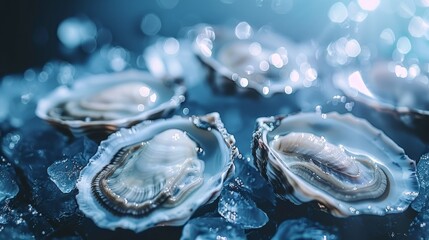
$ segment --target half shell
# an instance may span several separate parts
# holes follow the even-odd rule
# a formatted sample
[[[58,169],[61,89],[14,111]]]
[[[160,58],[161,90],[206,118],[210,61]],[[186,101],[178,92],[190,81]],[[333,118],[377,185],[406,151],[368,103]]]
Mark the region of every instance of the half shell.
[[[429,117],[429,75],[427,69],[418,64],[397,64],[393,62],[383,61],[379,61],[361,69],[351,69],[345,70],[336,74],[333,79],[334,85],[342,91],[348,96],[369,106],[378,110],[396,113],[402,117],[406,116],[410,116],[415,119],[423,118],[426,119],[423,123],[426,127],[425,123]]]
[[[121,127],[128,127],[144,120],[165,116],[180,105],[184,100],[185,87],[172,84],[168,85],[145,72],[134,70],[130,70],[125,72],[95,75],[76,81],[71,87],[61,86],[56,89],[49,95],[39,101],[36,111],[36,115],[54,125],[71,132],[75,135],[112,132]]]
[[[384,215],[388,213],[396,213],[404,211],[418,194],[419,186],[416,176],[415,162],[407,157],[402,149],[380,131],[376,129],[366,121],[355,117],[349,114],[342,115],[335,113],[324,114],[310,113],[302,113],[296,115],[265,118],[259,118],[254,136],[252,151],[256,165],[264,177],[270,181],[279,197],[283,199],[288,199],[297,204],[316,200],[321,208],[329,211],[334,215],[340,217],[362,214]]]
[[[195,51],[202,61],[214,70],[215,75],[211,82],[216,89],[227,93],[256,91],[261,95],[265,97],[269,97],[276,93],[285,93],[289,94],[303,87],[309,87],[316,83],[317,75],[317,71],[311,64],[312,60],[311,53],[311,46],[302,46],[292,42],[280,36],[267,28],[262,28],[255,32],[250,25],[245,22],[241,22],[234,28],[220,27],[216,27],[205,25],[196,27],[193,42]]]
[[[233,168],[233,160],[239,152],[234,145],[235,141],[233,137],[227,133],[217,113],[213,113],[202,117],[182,118],[175,118],[141,123],[129,129],[123,129],[109,136],[109,138],[101,143],[98,151],[82,171],[77,186],[79,193],[76,198],[80,209],[100,227],[109,229],[122,228],[127,228],[138,232],[154,226],[173,225],[183,225],[200,206],[217,198],[220,193],[223,183]]]

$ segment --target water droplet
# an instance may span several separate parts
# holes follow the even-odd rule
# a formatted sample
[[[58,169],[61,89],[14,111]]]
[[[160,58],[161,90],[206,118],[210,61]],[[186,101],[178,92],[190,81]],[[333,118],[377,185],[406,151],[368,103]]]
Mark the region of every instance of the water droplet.
[[[418,16],[412,18],[411,19],[408,26],[408,30],[409,32],[412,36],[417,38],[425,36],[429,36],[429,23],[422,18]]]
[[[189,108],[184,108],[182,111],[184,115],[188,115],[189,113]]]
[[[145,15],[141,23],[140,27],[144,34],[151,36],[158,34],[159,30],[160,31],[162,24],[160,18],[156,15],[152,13]]]
[[[357,0],[358,3],[360,7],[364,10],[369,11],[373,11],[377,9],[380,3],[380,0]]]
[[[358,22],[362,22],[367,18],[368,14],[368,13],[364,11],[360,8],[356,2],[350,2],[348,6],[348,12],[349,18],[353,21]]]
[[[167,38],[164,43],[163,49],[164,47],[164,52],[170,55],[174,55],[177,54],[180,48],[180,44],[178,40],[174,38]]]
[[[36,74],[34,70],[30,69],[26,70],[24,73],[24,77],[26,81],[32,81],[36,76]]]
[[[251,55],[256,56],[260,55],[262,51],[262,49],[261,44],[257,42],[254,42],[249,45],[249,51]]]
[[[407,54],[411,49],[412,48],[410,40],[406,37],[402,37],[398,39],[397,44],[397,49],[399,53],[403,54]]]
[[[247,39],[251,37],[253,33],[252,27],[246,22],[241,22],[236,26],[235,30],[235,34],[238,39]]]
[[[294,89],[290,86],[285,86],[284,90],[286,94],[291,94],[293,90]]]
[[[247,87],[248,85],[248,79],[246,78],[241,78],[239,82],[242,87]]]
[[[380,34],[380,39],[381,39],[386,43],[390,45],[392,45],[395,41],[396,38],[394,33],[392,29],[388,28],[384,29]]]
[[[267,95],[269,93],[270,89],[266,86],[264,86],[262,90],[264,95]]]
[[[333,4],[329,10],[328,15],[330,20],[335,23],[341,23],[345,21],[347,19],[348,15],[348,11],[345,5],[341,2],[337,2]]]
[[[346,54],[350,57],[356,57],[360,54],[361,50],[359,42],[355,39],[351,39],[346,43],[345,50]]]
[[[94,23],[88,19],[81,19],[73,17],[65,20],[61,22],[57,30],[57,35],[62,44],[68,48],[73,49],[90,40],[95,38],[97,33],[97,29]]]

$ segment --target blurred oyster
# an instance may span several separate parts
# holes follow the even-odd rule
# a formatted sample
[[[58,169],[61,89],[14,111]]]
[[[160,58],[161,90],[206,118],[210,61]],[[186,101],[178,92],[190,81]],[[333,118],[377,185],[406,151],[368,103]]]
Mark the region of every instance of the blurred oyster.
[[[424,69],[422,65],[416,64],[396,64],[393,62],[379,61],[361,70],[349,70],[337,73],[333,79],[334,85],[350,97],[379,110],[397,113],[402,117],[407,116],[414,118],[420,118],[425,117],[424,125],[429,117],[429,78],[428,69]],[[402,120],[408,120],[406,117]]]
[[[334,215],[340,217],[362,214],[384,215],[388,213],[397,213],[405,210],[418,193],[419,186],[416,176],[415,162],[407,157],[402,149],[380,131],[376,129],[367,122],[349,114],[341,115],[334,113],[325,114],[309,113],[303,113],[286,117],[258,118],[253,142],[252,151],[256,165],[264,177],[270,181],[279,197],[283,199],[288,199],[297,204],[314,200],[318,202],[321,209],[329,211]]]
[[[71,87],[61,86],[56,89],[47,97],[39,101],[36,112],[39,117],[46,120],[54,125],[70,131],[75,135],[96,133],[101,132],[112,132],[121,127],[128,127],[138,122],[163,116],[169,113],[181,104],[184,100],[184,94],[185,90],[183,86],[168,86],[163,82],[156,79],[148,73],[134,70],[124,72],[96,75],[79,80]]]
[[[241,22],[235,28],[231,28],[206,26],[199,26],[195,28],[194,47],[195,51],[202,61],[214,70],[214,75],[218,75],[211,79],[216,89],[226,92],[247,92],[251,89],[263,96],[268,97],[275,93],[283,93],[290,94],[300,88],[313,86],[317,77],[317,71],[311,64],[312,56],[311,46],[303,45],[299,45],[281,37],[266,27],[262,28],[255,32],[250,25],[245,22]]]
[[[77,197],[79,208],[99,226],[107,229],[126,228],[139,232],[151,227],[165,225],[183,225],[198,207],[217,198],[224,182],[229,173],[233,170],[233,160],[239,152],[234,145],[234,138],[227,133],[217,113],[213,113],[202,117],[182,118],[174,118],[166,120],[160,120],[139,124],[130,129],[124,129],[113,134],[106,140],[102,142],[98,151],[82,171],[77,186],[79,193]]]

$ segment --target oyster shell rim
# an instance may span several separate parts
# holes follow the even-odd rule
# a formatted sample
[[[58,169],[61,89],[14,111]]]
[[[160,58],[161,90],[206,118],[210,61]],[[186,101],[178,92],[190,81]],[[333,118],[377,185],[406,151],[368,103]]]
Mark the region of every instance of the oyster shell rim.
[[[199,207],[215,200],[219,195],[224,183],[234,170],[234,159],[238,157],[239,153],[235,143],[234,137],[227,132],[222,123],[218,113],[213,113],[202,116],[194,116],[187,118],[175,116],[169,119],[148,120],[127,129],[124,128],[110,135],[107,140],[102,141],[96,153],[90,160],[88,164],[81,172],[75,187],[80,191],[76,196],[79,208],[86,216],[90,218],[100,227],[107,228],[113,230],[117,228],[125,228],[140,232],[152,227],[159,226],[176,226],[183,225]],[[191,127],[195,127],[213,133],[219,144],[224,144],[224,148],[229,151],[223,155],[230,157],[224,160],[224,165],[222,169],[208,179],[204,179],[203,187],[210,187],[212,191],[205,189],[201,192],[205,195],[193,199],[190,203],[186,199],[182,202],[188,202],[188,206],[178,212],[174,212],[175,207],[168,209],[169,214],[158,213],[154,215],[159,209],[154,210],[143,217],[133,216],[129,215],[123,216],[118,216],[103,207],[93,195],[91,183],[96,174],[106,166],[110,164],[112,159],[107,156],[112,156],[124,147],[131,144],[136,141],[130,138],[139,131],[150,131],[150,128],[160,128],[164,125],[173,124],[171,123],[187,124]],[[113,221],[106,220],[108,217],[116,219]],[[91,202],[88,202],[87,196],[90,196]],[[145,136],[149,140],[152,136]],[[190,196],[197,194],[194,191]],[[124,139],[129,135],[130,139]],[[107,148],[112,145],[113,143],[113,148]],[[88,176],[89,172],[92,176]]]
[[[122,127],[129,127],[135,124],[148,119],[152,116],[158,114],[164,114],[169,111],[178,108],[185,100],[186,87],[183,85],[176,85],[171,88],[148,72],[135,69],[131,69],[120,72],[96,74],[77,79],[71,86],[62,85],[57,87],[46,96],[38,101],[35,112],[37,116],[55,126],[68,130],[73,134],[78,135],[88,134],[94,132],[104,132],[102,131],[112,132]],[[86,89],[93,85],[98,86],[118,81],[129,82],[140,81],[148,85],[155,84],[161,87],[172,91],[172,95],[169,100],[160,104],[153,108],[143,111],[139,114],[129,117],[110,120],[96,120],[92,121],[76,120],[65,120],[53,117],[48,114],[49,110],[58,105],[71,99],[74,99],[80,96],[79,90]],[[77,92],[78,96],[72,96]]]
[[[270,84],[266,85],[253,81],[248,81],[248,85],[245,87],[241,86],[238,81],[233,79],[234,74],[238,74],[238,79],[243,78],[239,74],[234,72],[214,57],[203,54],[201,49],[196,42],[198,35],[202,33],[202,30],[208,27],[212,29],[215,32],[222,32],[223,37],[228,36],[228,41],[232,40],[245,41],[249,39],[240,39],[231,37],[236,35],[234,33],[230,34],[225,34],[229,32],[234,32],[234,28],[230,28],[223,26],[216,26],[208,24],[200,24],[193,27],[193,30],[197,33],[195,37],[191,38],[193,51],[203,63],[207,65],[214,70],[227,79],[235,83],[235,86],[241,89],[253,89],[261,96],[268,98],[276,94],[284,92],[285,84]],[[269,44],[270,47],[276,46],[280,47],[285,46],[301,46],[301,44],[296,43],[293,41],[278,34],[270,29],[266,29],[262,27],[249,38],[250,39],[259,43]],[[268,93],[264,93],[263,87],[269,86],[270,89]],[[216,39],[219,39],[218,34],[216,34]],[[278,82],[284,83],[283,79]],[[269,38],[269,41],[265,40]]]
[[[333,215],[337,217],[345,217],[363,214],[377,215],[381,216],[392,213],[399,213],[406,210],[419,193],[419,183],[416,174],[416,162],[408,157],[402,148],[380,130],[371,125],[367,120],[356,117],[350,113],[342,114],[335,112],[331,112],[326,114],[310,113],[302,113],[286,115],[280,115],[269,117],[261,117],[256,120],[256,128],[253,134],[252,146],[251,147],[255,165],[261,173],[261,175],[271,183],[271,177],[278,177],[272,181],[287,180],[286,184],[293,188],[294,194],[299,194],[299,203],[314,201],[323,204],[320,210],[327,210]],[[394,153],[399,154],[401,160],[405,168],[411,171],[409,174],[401,170],[402,175],[402,179],[410,179],[406,185],[409,189],[401,190],[401,195],[397,197],[395,204],[388,205],[384,208],[378,207],[374,204],[371,205],[371,209],[365,208],[360,209],[353,207],[353,202],[350,203],[339,200],[325,193],[321,190],[302,180],[296,180],[300,176],[296,176],[281,163],[279,158],[271,153],[273,152],[267,141],[267,133],[272,131],[281,125],[283,120],[291,116],[295,116],[300,114],[309,115],[314,115],[323,119],[322,114],[327,118],[333,118],[340,121],[343,118],[351,122],[353,126],[366,129],[379,138],[392,149]],[[281,176],[269,176],[268,168],[280,169],[288,173],[281,172]],[[267,159],[261,161],[258,157],[257,150],[263,147],[263,154],[266,154]],[[286,199],[298,203],[285,196],[290,195],[293,198],[297,198],[291,194],[287,194],[284,196],[275,191],[277,196],[284,200]],[[382,162],[376,161],[379,166],[384,169],[388,168]],[[307,191],[301,189],[311,189],[311,196],[306,194]],[[269,159],[274,158],[277,162],[269,161]],[[385,175],[392,175],[390,171]],[[296,187],[301,191],[295,191]],[[390,190],[389,192],[385,198],[390,195]],[[320,197],[321,195],[329,197]]]

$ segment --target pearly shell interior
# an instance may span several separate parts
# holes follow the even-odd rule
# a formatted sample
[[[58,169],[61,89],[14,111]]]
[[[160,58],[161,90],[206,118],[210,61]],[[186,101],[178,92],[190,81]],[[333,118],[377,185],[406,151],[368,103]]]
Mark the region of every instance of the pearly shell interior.
[[[234,168],[233,161],[238,153],[233,136],[228,134],[216,112],[200,117],[184,118],[176,117],[140,123],[129,129],[122,129],[110,135],[108,139],[102,142],[97,152],[90,160],[88,164],[81,172],[80,177],[76,185],[80,193],[76,197],[80,210],[100,227],[109,229],[124,228],[139,232],[152,227],[160,225],[176,226],[184,224],[199,207],[217,198],[225,180]],[[156,164],[140,165],[138,161],[131,161],[133,153],[137,156],[152,155],[160,151],[164,153],[163,163],[157,162],[165,168],[161,170]],[[140,183],[154,180],[158,182],[156,172],[161,172],[161,178],[167,181],[158,185],[160,190],[153,189],[141,199],[141,192],[148,193],[147,189],[140,192]],[[140,174],[144,172],[151,172],[155,178],[141,179],[137,176],[129,177],[120,173],[124,171],[128,174]],[[178,145],[174,144],[176,137],[186,139],[178,146],[183,146],[185,150],[176,153],[169,147]],[[137,195],[128,192],[122,196],[124,188],[136,190]],[[120,179],[120,185],[112,184],[113,179]],[[187,156],[184,160],[178,163],[178,156]],[[166,131],[174,134],[167,134],[166,138],[161,135]],[[195,146],[203,150],[197,154]],[[152,161],[159,156],[151,156]],[[157,144],[160,140],[165,144]],[[175,137],[177,131],[181,132]],[[186,132],[186,137],[181,133]]]
[[[269,180],[280,198],[289,200],[296,204],[313,201],[318,201],[320,207],[339,217],[364,214],[382,215],[403,212],[418,194],[419,186],[416,176],[415,162],[407,157],[402,149],[383,133],[364,120],[357,118],[350,114],[341,115],[337,113],[320,114],[316,113],[300,113],[295,115],[261,118],[257,119],[257,128],[254,134],[252,150],[256,165],[263,176]],[[279,144],[275,141],[281,141],[281,137],[289,134],[295,134],[289,142],[300,142],[286,151],[279,151]],[[349,177],[357,172],[351,165],[354,160],[360,171],[367,169],[371,173],[363,176],[364,181],[355,181]],[[344,157],[344,153],[352,159],[336,163],[326,157]],[[338,170],[345,169],[345,174],[337,174]],[[338,180],[340,184],[332,185],[334,179]],[[369,187],[361,192],[359,187]],[[387,190],[377,192],[385,186]],[[299,133],[303,135],[302,139],[298,138]],[[327,179],[331,184],[324,184]]]
[[[117,214],[143,215],[160,206],[169,207],[175,206],[181,202],[189,194],[202,184],[203,180],[204,166],[204,162],[197,158],[197,145],[182,131],[175,129],[169,129],[157,135],[152,139],[148,141],[132,145],[121,150],[114,158],[111,164],[107,165],[93,180],[92,184],[93,192],[97,198],[104,206]]]

